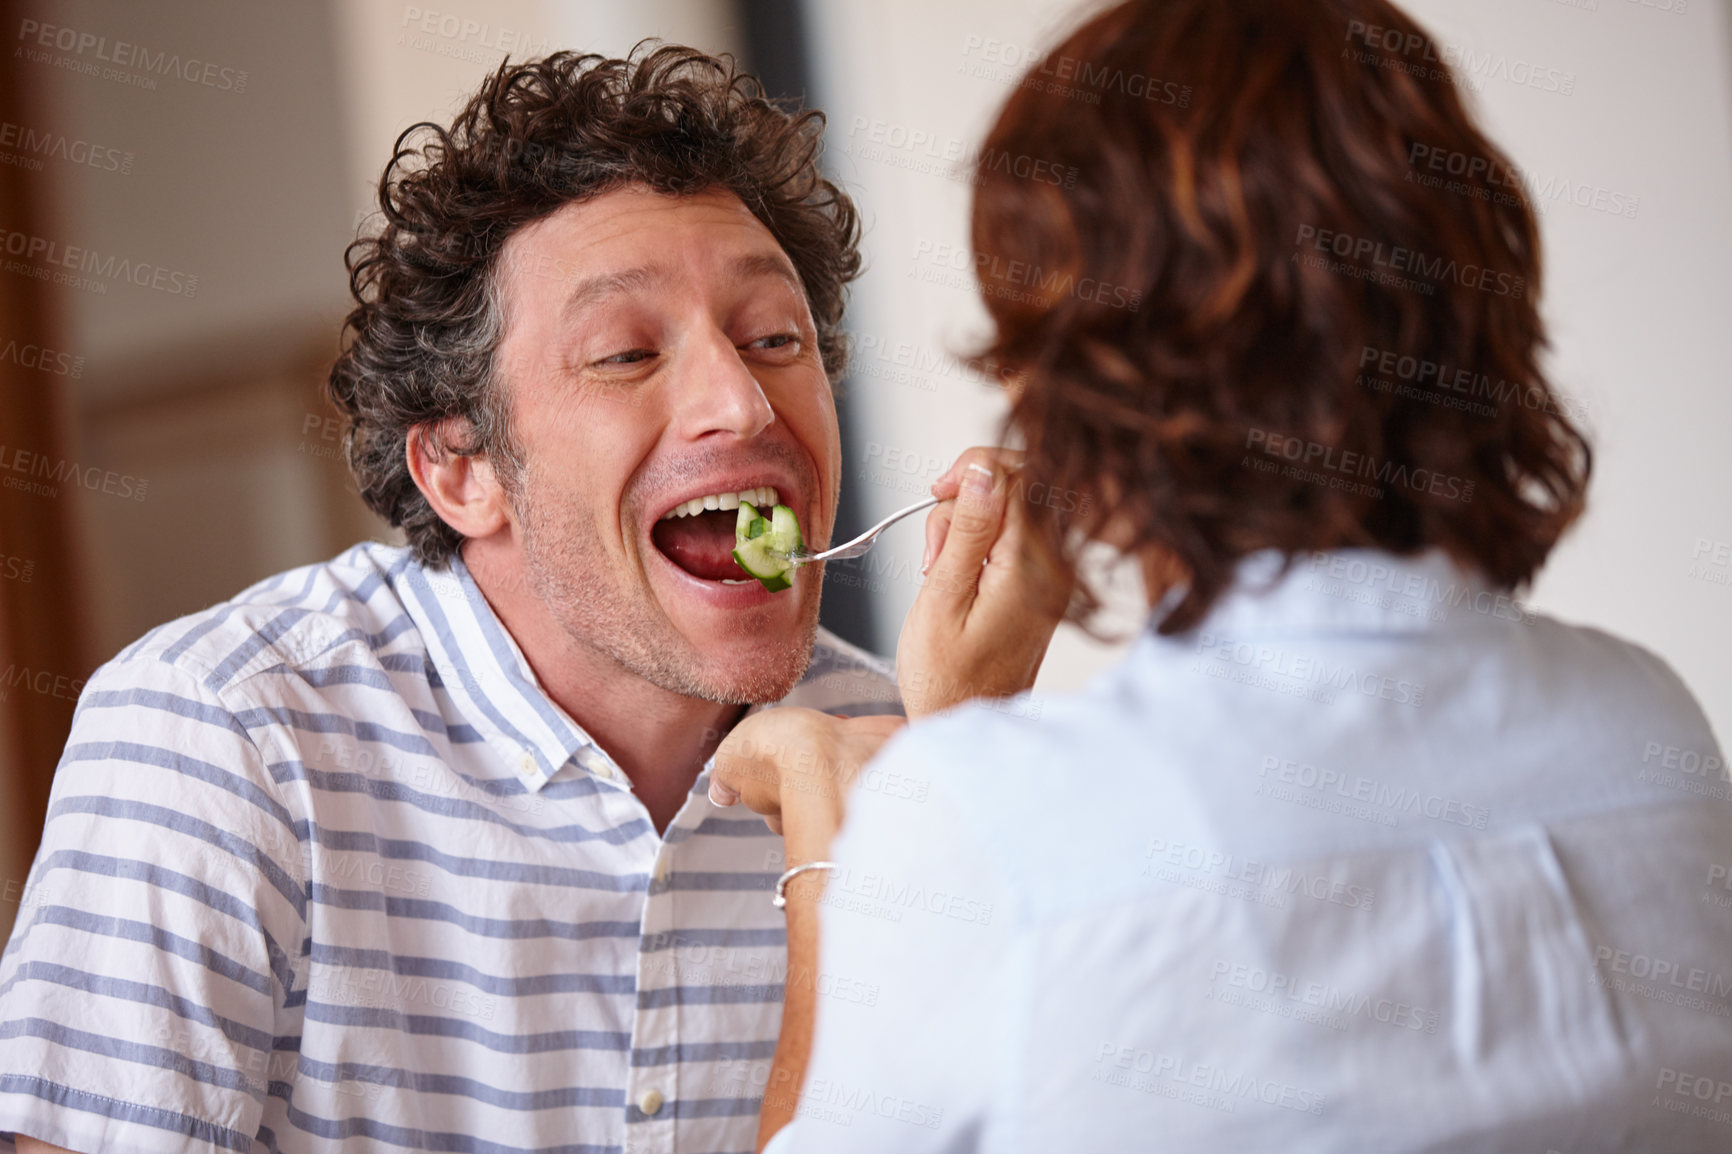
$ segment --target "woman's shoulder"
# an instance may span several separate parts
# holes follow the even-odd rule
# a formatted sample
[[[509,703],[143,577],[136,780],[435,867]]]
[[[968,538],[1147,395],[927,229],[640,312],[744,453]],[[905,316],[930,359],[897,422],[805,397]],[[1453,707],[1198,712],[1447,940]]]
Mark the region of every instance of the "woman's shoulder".
[[[1556,697],[1597,701],[1606,712],[1601,717],[1602,726],[1614,718],[1624,718],[1647,728],[1691,734],[1693,740],[1712,742],[1711,729],[1700,703],[1677,671],[1663,658],[1640,643],[1591,626],[1571,624],[1546,615],[1535,615],[1531,621],[1534,668],[1543,690]]]

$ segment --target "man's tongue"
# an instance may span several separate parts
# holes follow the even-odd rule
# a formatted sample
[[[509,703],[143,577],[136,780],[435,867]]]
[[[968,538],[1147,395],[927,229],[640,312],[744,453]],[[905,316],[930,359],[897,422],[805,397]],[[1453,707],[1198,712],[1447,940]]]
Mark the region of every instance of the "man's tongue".
[[[731,510],[717,510],[657,522],[652,531],[652,542],[678,566],[694,576],[707,580],[744,580],[750,578],[733,560],[737,514]]]

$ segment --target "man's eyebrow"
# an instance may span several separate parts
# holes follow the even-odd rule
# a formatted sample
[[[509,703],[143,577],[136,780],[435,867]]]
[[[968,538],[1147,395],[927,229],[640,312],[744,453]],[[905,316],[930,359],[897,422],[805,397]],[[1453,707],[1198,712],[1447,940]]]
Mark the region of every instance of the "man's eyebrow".
[[[804,300],[805,289],[787,259],[779,254],[756,253],[736,258],[729,266],[729,270],[736,278],[743,279],[768,276],[783,280]]]
[[[672,272],[664,266],[651,265],[591,276],[579,281],[568,295],[562,309],[563,315],[569,318],[600,299],[616,294],[643,291],[671,278]],[[783,280],[804,300],[805,288],[784,256],[767,253],[754,253],[735,258],[728,267],[731,274],[740,280],[767,277]]]
[[[601,298],[621,293],[642,291],[668,279],[671,274],[665,267],[641,266],[636,268],[591,276],[578,281],[566,298],[562,311],[564,316],[571,317]]]

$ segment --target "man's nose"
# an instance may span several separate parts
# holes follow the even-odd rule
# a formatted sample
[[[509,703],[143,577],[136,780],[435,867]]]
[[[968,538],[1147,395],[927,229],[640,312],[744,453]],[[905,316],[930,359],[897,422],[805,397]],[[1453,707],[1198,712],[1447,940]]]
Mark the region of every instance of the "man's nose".
[[[727,334],[715,330],[694,343],[677,376],[674,423],[686,437],[694,440],[712,433],[729,433],[748,439],[762,432],[775,420],[775,413],[757,379],[752,374]]]

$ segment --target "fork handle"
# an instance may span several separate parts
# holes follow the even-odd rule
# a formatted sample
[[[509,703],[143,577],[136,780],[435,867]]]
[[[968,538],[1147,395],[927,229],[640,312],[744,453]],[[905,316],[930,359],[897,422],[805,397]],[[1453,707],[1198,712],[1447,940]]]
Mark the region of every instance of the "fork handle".
[[[841,559],[860,555],[852,550],[870,544],[879,533],[899,520],[940,503],[940,498],[932,496],[892,514],[852,540],[814,555],[809,560],[813,562],[834,559]]]

